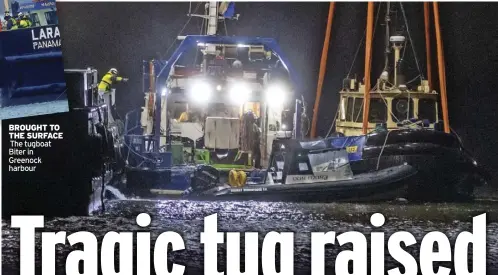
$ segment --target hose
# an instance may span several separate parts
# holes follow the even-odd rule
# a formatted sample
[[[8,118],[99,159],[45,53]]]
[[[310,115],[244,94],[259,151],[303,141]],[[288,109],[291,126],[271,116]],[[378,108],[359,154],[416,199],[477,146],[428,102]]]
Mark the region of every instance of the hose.
[[[247,179],[247,175],[245,171],[236,171],[234,168],[232,171],[231,169],[229,173],[228,184],[232,187],[243,187],[246,183]]]
[[[239,171],[239,179],[238,184],[239,182],[239,187],[243,187],[246,184],[247,176],[246,172],[242,171]]]
[[[229,174],[228,183],[231,187],[237,187],[238,185],[238,179],[239,175],[236,170],[230,170]]]

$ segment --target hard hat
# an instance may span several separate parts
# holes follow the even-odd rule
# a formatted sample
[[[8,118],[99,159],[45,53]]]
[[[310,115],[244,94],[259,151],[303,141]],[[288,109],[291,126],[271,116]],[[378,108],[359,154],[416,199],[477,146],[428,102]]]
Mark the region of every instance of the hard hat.
[[[21,12],[19,12],[18,15],[19,18],[21,18],[25,15]]]
[[[118,73],[117,69],[113,68],[112,67],[109,71],[110,73],[115,74],[117,75]]]

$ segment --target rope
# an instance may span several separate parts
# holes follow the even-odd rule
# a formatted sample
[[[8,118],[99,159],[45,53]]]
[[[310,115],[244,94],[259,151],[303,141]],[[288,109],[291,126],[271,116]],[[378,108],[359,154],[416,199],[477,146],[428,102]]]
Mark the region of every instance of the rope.
[[[380,153],[378,157],[376,168],[376,170],[379,170],[380,160],[381,157],[387,142],[389,134],[393,131],[396,131],[394,130],[390,131],[388,131],[386,135],[386,137],[382,147]]]
[[[413,124],[417,125],[417,123],[410,122],[410,124],[408,124],[405,126],[400,127],[400,129],[395,129],[387,132],[384,142],[378,157],[377,161],[376,170],[379,170],[381,156],[382,156],[384,150],[387,143],[388,138],[390,133],[395,131],[399,131],[405,129],[409,127],[409,125],[413,125]]]
[[[416,53],[413,41],[411,37],[411,34],[409,30],[408,22],[403,5],[400,1],[400,5],[402,12],[403,16],[407,32],[410,42],[412,50],[417,68],[418,71],[420,75],[421,79],[423,79],[423,76],[421,72],[418,59]]]
[[[410,84],[422,76],[420,75],[419,75],[415,77],[414,78],[407,82],[406,83],[407,85]]]
[[[144,159],[144,160],[148,160],[154,162],[155,162],[155,160],[142,155],[135,151],[134,150],[134,149],[129,146],[125,141],[124,144],[129,150],[129,152],[131,152],[140,157]]]
[[[56,99],[57,100],[63,95],[67,92],[67,88],[59,95],[58,96]]]
[[[360,116],[360,112],[359,110],[357,116],[354,121],[354,122],[358,122],[359,116]],[[362,103],[360,107],[361,113],[362,113],[364,102],[364,100],[362,100]],[[353,106],[353,111],[354,109],[354,104]]]
[[[340,109],[340,102],[339,105],[337,108],[336,115],[335,113],[334,119],[329,129],[325,138],[329,137],[329,134],[330,136],[332,130],[335,125],[336,122],[339,115]]]
[[[403,129],[406,129],[406,127],[402,127],[399,129],[395,129],[387,132],[386,137],[385,139],[382,147],[377,160],[376,170],[379,170],[381,156],[382,156],[384,150],[387,143],[388,138],[390,133],[395,131],[399,131]],[[417,123],[411,123],[412,125]]]
[[[379,94],[381,98],[384,102],[387,107],[388,107],[388,105],[387,101],[383,95],[381,94],[383,93],[379,93]],[[392,117],[397,121],[395,122],[399,122],[399,120],[394,114],[391,109],[390,114],[391,116],[392,114]]]

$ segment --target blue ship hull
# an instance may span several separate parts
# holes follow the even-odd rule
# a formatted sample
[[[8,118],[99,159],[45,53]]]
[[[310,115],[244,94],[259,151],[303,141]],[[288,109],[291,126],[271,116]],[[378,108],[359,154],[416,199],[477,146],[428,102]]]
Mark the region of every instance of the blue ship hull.
[[[0,107],[7,107],[37,103],[57,101],[57,104],[48,108],[45,113],[63,112],[68,111],[66,90],[66,86],[64,78],[64,68],[58,27],[57,25],[48,26],[0,32],[0,70],[1,74],[0,81],[0,88],[1,96]]]

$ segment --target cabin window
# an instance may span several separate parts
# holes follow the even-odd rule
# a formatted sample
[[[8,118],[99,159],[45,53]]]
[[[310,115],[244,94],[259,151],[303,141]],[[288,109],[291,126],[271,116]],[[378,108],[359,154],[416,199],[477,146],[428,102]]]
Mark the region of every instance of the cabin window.
[[[437,107],[436,116],[436,120],[443,120],[442,113],[442,106],[440,101],[438,100],[436,101]]]
[[[359,98],[349,97],[347,100],[346,117],[346,121],[358,122],[362,122],[363,106],[363,98]]]
[[[34,13],[29,15],[31,16],[30,17],[32,22],[32,26],[34,27],[41,26],[38,14]]]
[[[370,100],[369,117],[369,122],[374,123],[383,123],[387,121],[387,106],[383,99],[379,98],[374,98]]]
[[[436,108],[435,101],[432,99],[420,99],[419,101],[418,114],[418,118],[421,119],[428,119],[430,123],[434,123],[436,120]]]
[[[350,97],[348,98],[347,99],[346,117],[347,122],[348,121],[352,121],[353,113],[354,98]]]
[[[394,98],[392,102],[392,114],[391,114],[393,121],[397,122],[398,121],[400,122],[414,117],[413,104],[413,99],[409,98],[409,105],[408,102],[408,98]]]
[[[340,120],[342,121],[346,120],[346,105],[345,107],[347,100],[347,98],[341,98],[340,107]]]
[[[345,166],[349,164],[348,153],[344,150],[329,150],[331,151],[319,152],[311,152],[308,154],[309,162],[311,166],[313,172],[319,172],[334,171]]]
[[[355,98],[354,101],[353,116],[352,121],[355,122],[362,122],[363,110],[363,98]]]
[[[48,25],[53,25],[58,24],[58,19],[56,13],[56,11],[48,11],[50,12],[45,12],[45,18]]]
[[[172,111],[173,111],[173,117],[177,119],[179,119],[181,116],[183,112],[187,112],[188,110],[187,104],[185,103],[175,103]]]

